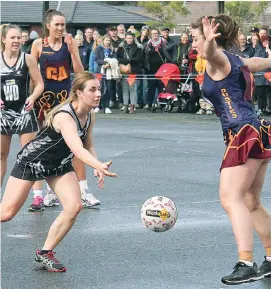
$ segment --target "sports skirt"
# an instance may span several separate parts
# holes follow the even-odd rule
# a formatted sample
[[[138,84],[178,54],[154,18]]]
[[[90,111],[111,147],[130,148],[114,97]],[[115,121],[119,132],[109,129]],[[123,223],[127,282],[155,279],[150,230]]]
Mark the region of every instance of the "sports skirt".
[[[38,166],[32,167],[26,164],[19,164],[16,162],[14,167],[10,175],[14,177],[19,179],[31,181],[35,181],[44,180],[50,177],[56,177],[64,175],[70,172],[74,171],[74,169],[71,162],[68,163],[61,168],[62,169],[46,170],[43,166],[37,167]]]
[[[14,110],[9,109],[7,110],[1,110],[0,113],[0,131],[2,135],[6,135],[21,134],[37,132],[39,129],[39,127],[36,115],[34,110],[28,111],[28,112],[23,109],[19,112],[14,111]]]
[[[269,121],[262,119],[253,119],[250,123],[246,124],[236,124],[229,129],[224,133],[224,137],[225,143],[227,147],[222,162],[221,169],[228,167],[238,166],[246,163],[248,158],[257,159],[271,159],[271,124]]]

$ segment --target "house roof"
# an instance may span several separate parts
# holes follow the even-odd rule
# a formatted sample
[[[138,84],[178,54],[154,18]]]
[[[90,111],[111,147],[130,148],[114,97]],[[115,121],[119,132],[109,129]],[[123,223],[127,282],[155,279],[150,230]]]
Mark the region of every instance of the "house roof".
[[[117,7],[108,5],[94,1],[61,1],[60,10],[66,16],[67,22],[77,24],[96,24],[100,23],[107,24],[117,24],[121,23],[136,24],[144,24],[154,18],[137,14],[130,11],[125,11]],[[43,1],[1,1],[1,22],[3,23],[7,22],[14,23],[42,23]],[[49,1],[49,8],[57,8],[58,1]]]

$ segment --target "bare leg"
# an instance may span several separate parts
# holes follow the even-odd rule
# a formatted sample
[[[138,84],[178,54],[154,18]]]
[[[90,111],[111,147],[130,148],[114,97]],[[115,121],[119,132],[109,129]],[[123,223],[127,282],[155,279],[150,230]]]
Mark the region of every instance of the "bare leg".
[[[1,222],[3,222],[11,220],[18,212],[26,200],[33,183],[32,181],[29,181],[15,178],[11,176],[10,176],[7,183],[5,192],[2,201],[0,205],[0,210]]]
[[[2,187],[2,184],[6,173],[7,167],[7,160],[9,153],[12,136],[13,135],[1,135],[1,182],[0,187]]]
[[[261,165],[257,173],[253,182],[245,196],[245,203],[251,213],[254,227],[258,234],[265,248],[271,248],[271,217],[265,209],[261,203],[261,194],[265,176],[268,166],[267,162]]]
[[[73,165],[76,175],[76,176],[78,180],[78,182],[86,180],[86,168],[84,163],[77,158],[75,156],[73,159]]]
[[[239,252],[253,252],[253,229],[252,218],[250,212],[245,204],[244,199],[246,193],[250,188],[258,170],[263,160],[248,159],[246,163],[242,165],[223,169],[221,173],[220,186],[220,197],[221,203],[223,207],[227,213],[232,225],[233,232],[235,236]]]
[[[26,145],[29,142],[35,138],[37,134],[36,132],[32,133],[22,134],[20,136],[20,143],[22,147]],[[43,181],[36,181],[33,186],[33,190],[42,190],[43,186]]]
[[[65,236],[68,233],[75,221],[77,216],[81,210],[82,207],[80,195],[80,190],[76,176],[74,172],[71,172],[59,177],[52,177],[47,179],[47,181],[51,187],[58,197],[63,206],[63,210],[51,226],[46,240],[42,250],[53,250]]]

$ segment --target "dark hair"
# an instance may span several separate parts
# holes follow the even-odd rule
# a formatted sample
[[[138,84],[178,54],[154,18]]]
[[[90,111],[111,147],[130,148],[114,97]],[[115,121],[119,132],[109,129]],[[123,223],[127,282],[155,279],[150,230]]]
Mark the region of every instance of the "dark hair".
[[[260,30],[264,30],[268,32],[269,28],[265,26],[264,26],[260,28]]]
[[[49,31],[46,26],[47,24],[51,24],[49,23],[51,22],[53,17],[56,16],[61,16],[65,18],[64,14],[61,12],[55,9],[48,9],[45,14],[45,22],[43,26],[43,30],[44,36],[49,36]]]
[[[91,30],[94,32],[96,30],[90,27],[86,27],[84,30],[84,33],[86,33],[86,30],[90,29]]]
[[[129,31],[125,33],[125,37],[128,36],[128,35],[133,37],[133,40],[135,38],[135,34]]]
[[[27,33],[29,35],[30,34],[29,31],[25,30],[23,30],[22,33]]]
[[[217,43],[217,45],[227,49],[235,45],[236,45],[238,37],[239,25],[230,17],[226,15],[222,14],[214,17],[212,16],[208,16],[209,21],[210,20],[215,19],[215,23],[219,25],[216,33],[221,33],[221,35],[215,39]],[[199,29],[203,35],[203,26],[202,21],[205,16],[199,18],[196,22],[191,24],[191,28],[194,29]]]
[[[155,31],[154,30],[158,32],[159,35],[160,33],[160,32],[158,28],[151,28],[150,34],[151,33],[153,32],[151,31]]]

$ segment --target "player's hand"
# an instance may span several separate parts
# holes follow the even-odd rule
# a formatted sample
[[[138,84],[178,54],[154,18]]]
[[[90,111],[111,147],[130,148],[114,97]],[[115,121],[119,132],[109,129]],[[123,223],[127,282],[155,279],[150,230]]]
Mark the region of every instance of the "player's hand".
[[[69,52],[72,53],[75,51],[75,46],[74,48],[75,44],[75,41],[74,43],[73,38],[71,34],[66,34],[64,40],[65,43],[67,44]]]
[[[95,169],[94,172],[94,176],[97,177],[98,177],[98,184],[99,188],[103,188],[104,186],[104,178],[105,176],[112,177],[116,177],[118,176],[114,173],[108,171],[108,170],[112,163],[112,161],[110,161],[108,162],[102,163],[101,169],[99,170]]]
[[[5,108],[4,103],[2,99],[0,99],[0,108],[1,110]]]
[[[31,96],[30,96],[26,99],[25,106],[25,110],[28,111],[32,110],[34,106],[34,102],[35,102]]]
[[[219,26],[219,24],[215,24],[215,19],[212,19],[211,23],[207,16],[205,16],[202,20],[203,28],[203,32],[205,37],[207,41],[211,42],[214,39],[222,35],[220,34],[222,33],[216,33]]]

